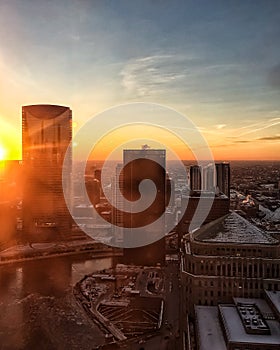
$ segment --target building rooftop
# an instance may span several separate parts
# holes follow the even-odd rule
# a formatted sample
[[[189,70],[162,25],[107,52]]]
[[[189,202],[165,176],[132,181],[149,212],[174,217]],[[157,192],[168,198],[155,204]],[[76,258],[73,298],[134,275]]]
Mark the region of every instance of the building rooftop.
[[[280,315],[280,291],[271,291],[265,290],[266,295],[270,301],[271,301],[274,306],[276,311],[277,311],[278,315]]]
[[[198,326],[199,348],[201,350],[210,350],[208,349],[217,350],[225,350],[227,349],[221,328],[219,323],[218,308],[211,306],[195,306],[195,309]]]
[[[279,323],[270,307],[264,299],[244,298],[234,298],[235,305],[222,304],[218,306],[195,306],[196,318],[198,327],[199,349],[202,350],[210,349],[221,350],[227,349],[226,343],[242,345],[252,345],[256,344],[266,349],[265,345],[273,346],[278,349],[280,344],[280,330]],[[254,326],[247,328],[242,319],[257,320],[260,329],[263,323],[269,331],[260,330],[251,332]],[[250,315],[244,316],[242,312]]]
[[[242,217],[234,212],[229,213],[229,214],[210,223],[205,225],[194,233],[194,238],[199,241],[211,243],[229,243],[252,244],[257,244],[272,245],[279,244],[278,240],[262,230],[258,228]]]
[[[226,336],[228,342],[252,344],[275,345],[280,345],[280,331],[279,322],[275,318],[272,311],[264,300],[260,299],[246,299],[238,298],[236,301],[253,304],[257,305],[261,311],[262,315],[266,322],[270,330],[270,334],[256,334],[247,332],[244,326],[236,305],[220,305],[219,308],[224,328],[226,332]]]
[[[25,111],[31,114],[36,118],[41,119],[52,119],[60,115],[66,111],[66,110],[70,110],[69,107],[61,106],[57,105],[40,104],[36,105],[22,106],[23,111]]]

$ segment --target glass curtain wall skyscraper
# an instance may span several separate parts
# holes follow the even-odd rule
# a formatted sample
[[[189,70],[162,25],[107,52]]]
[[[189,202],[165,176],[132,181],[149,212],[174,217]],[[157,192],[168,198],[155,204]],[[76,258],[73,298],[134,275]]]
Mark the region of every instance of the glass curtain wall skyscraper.
[[[69,183],[65,184],[70,188],[70,179],[72,156],[64,165],[64,157],[67,149],[72,139],[72,110],[68,107],[53,105],[31,105],[22,107],[22,136],[23,162],[25,182],[23,197],[23,227],[25,235],[34,241],[58,239],[68,236],[71,225],[71,218],[64,200],[62,181],[62,172],[63,166],[66,166],[69,174]]]

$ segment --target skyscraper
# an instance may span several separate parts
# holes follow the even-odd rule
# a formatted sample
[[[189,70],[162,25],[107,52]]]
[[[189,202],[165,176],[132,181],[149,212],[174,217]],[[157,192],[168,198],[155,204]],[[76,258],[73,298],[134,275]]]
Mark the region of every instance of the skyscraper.
[[[203,167],[203,174],[202,189],[205,191],[211,192],[215,192],[215,168],[214,164],[211,163]]]
[[[190,189],[193,191],[201,191],[202,189],[202,167],[197,165],[194,165],[190,166]]]
[[[164,218],[161,218],[154,232],[146,231],[145,226],[150,224],[160,218],[165,211],[166,199],[166,173],[165,169],[166,157],[166,151],[159,149],[150,149],[145,148],[137,150],[124,150],[123,155],[124,164],[123,181],[123,190],[125,198],[133,201],[139,199],[138,187],[141,181],[145,179],[151,179],[154,183],[157,189],[155,200],[148,209],[136,214],[132,213],[124,216],[124,226],[130,228],[143,226],[143,235],[153,235],[158,240],[153,243],[139,248],[130,248],[124,249],[124,258],[126,262],[145,265],[152,265],[158,263],[164,263],[165,259],[165,238],[161,238],[164,234],[165,225]],[[144,189],[143,194],[148,199],[151,194]],[[125,211],[129,211],[128,207]]]
[[[64,164],[64,157],[67,149],[72,138],[72,113],[69,107],[50,105],[31,105],[22,107],[22,132],[23,154],[23,162],[25,178],[25,183],[23,195],[23,227],[25,235],[35,241],[54,239],[58,239],[68,235],[71,224],[71,218],[65,203],[62,184],[62,175],[63,165],[69,169],[69,183],[65,184],[70,187],[71,157],[69,157],[68,162]]]
[[[193,191],[209,191],[213,192],[215,190],[214,171],[214,165],[210,163],[210,164],[202,166],[196,165],[194,165],[190,166],[190,190]]]
[[[216,168],[216,186],[218,187],[219,191],[226,195],[228,198],[230,195],[230,164],[226,162],[221,162],[223,163],[217,163],[215,164]]]

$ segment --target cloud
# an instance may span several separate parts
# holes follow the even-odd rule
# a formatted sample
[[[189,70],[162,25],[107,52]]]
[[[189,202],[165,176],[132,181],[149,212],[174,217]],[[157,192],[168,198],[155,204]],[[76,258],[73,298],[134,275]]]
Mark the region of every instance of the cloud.
[[[165,90],[186,77],[185,73],[176,68],[176,63],[179,59],[171,55],[155,55],[136,59],[127,63],[120,73],[122,79],[121,83],[127,92],[135,95],[135,97],[143,97],[161,93]]]
[[[226,128],[226,124],[219,124],[215,125],[216,129],[220,130],[224,128],[225,126]]]
[[[274,118],[266,121],[262,121],[262,122],[249,125],[248,126],[239,128],[239,130],[246,128],[250,130],[245,131],[240,133],[239,136],[242,136],[260,131],[273,127],[280,124],[280,118]],[[235,131],[236,133],[238,130],[238,129]],[[253,128],[253,129],[249,129],[251,128]]]
[[[236,144],[243,144],[248,143],[253,141],[250,140],[238,140],[233,142]]]
[[[206,61],[198,55],[190,53],[179,54],[161,54],[137,58],[126,62],[119,74],[121,78],[121,84],[127,93],[136,97],[157,96],[179,97],[193,101],[198,100],[204,103],[224,103],[224,101],[233,98],[226,92],[225,85],[232,84],[236,75],[240,75],[245,69],[242,65],[234,63],[214,62]]]
[[[271,136],[267,136],[259,138],[256,140],[263,141],[280,141],[280,135],[273,135]]]
[[[225,148],[233,146],[233,144],[219,144],[217,145],[213,145],[209,146],[212,148],[210,149],[217,148]]]

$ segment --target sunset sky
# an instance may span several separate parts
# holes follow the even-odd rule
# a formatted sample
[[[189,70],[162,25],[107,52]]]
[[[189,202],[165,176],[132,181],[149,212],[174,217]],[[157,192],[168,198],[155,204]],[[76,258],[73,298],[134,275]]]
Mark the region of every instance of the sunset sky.
[[[127,0],[114,1],[74,0],[70,1],[48,0],[0,0],[0,153],[7,158],[19,159],[21,155],[21,106],[32,104],[58,104],[71,107],[78,130],[91,116],[115,105],[137,101],[159,103],[170,107],[189,117],[201,131],[208,142],[216,159],[280,159],[280,0],[203,1]],[[137,122],[137,113],[130,118]]]

